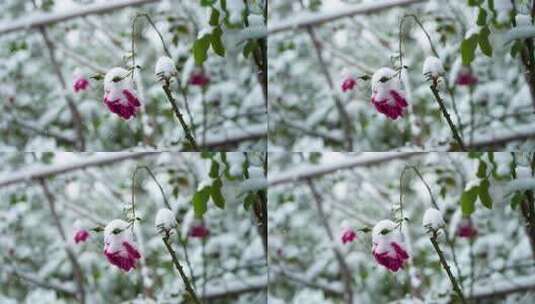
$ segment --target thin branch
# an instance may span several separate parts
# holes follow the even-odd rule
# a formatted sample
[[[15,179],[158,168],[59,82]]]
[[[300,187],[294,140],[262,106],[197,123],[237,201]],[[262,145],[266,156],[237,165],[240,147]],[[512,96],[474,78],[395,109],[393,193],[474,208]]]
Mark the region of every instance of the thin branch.
[[[185,136],[194,151],[199,151],[199,148],[193,136],[180,111],[173,96],[169,87],[169,80],[165,80],[165,84],[162,87],[166,95],[168,100],[171,104],[175,115],[179,121],[182,128],[184,130]]]

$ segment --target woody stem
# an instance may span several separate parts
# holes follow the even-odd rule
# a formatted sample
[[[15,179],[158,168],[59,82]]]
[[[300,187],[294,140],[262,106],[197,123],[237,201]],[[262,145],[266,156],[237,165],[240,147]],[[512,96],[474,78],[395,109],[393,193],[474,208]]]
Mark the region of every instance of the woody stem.
[[[168,241],[169,237],[168,235],[162,238],[162,239],[164,243],[172,258],[173,262],[179,273],[185,285],[186,290],[189,294],[191,297],[192,301],[196,304],[201,304],[201,303],[184,271],[176,256],[175,252],[172,248]]]
[[[185,135],[191,146],[195,151],[199,150],[198,146],[193,136],[192,135],[190,130],[183,117],[169,88],[169,83],[167,80],[164,85],[162,87],[167,97],[173,108],[173,110],[181,125],[185,133]]]
[[[457,293],[461,301],[461,303],[466,304],[466,301],[463,292],[462,292],[456,279],[453,275],[449,266],[445,258],[443,253],[440,248],[436,239],[437,237],[437,233],[435,230],[432,237],[430,237],[430,240],[433,246],[439,257],[440,261],[440,262],[445,270],[453,286],[454,291]]]
[[[431,84],[430,88],[436,100],[439,105],[443,115],[445,118],[453,134],[454,139],[456,140],[459,145],[459,146],[462,151],[466,151],[466,147],[455,126],[444,104],[444,102],[442,98],[441,98],[437,88],[437,83],[434,79],[432,86]]]

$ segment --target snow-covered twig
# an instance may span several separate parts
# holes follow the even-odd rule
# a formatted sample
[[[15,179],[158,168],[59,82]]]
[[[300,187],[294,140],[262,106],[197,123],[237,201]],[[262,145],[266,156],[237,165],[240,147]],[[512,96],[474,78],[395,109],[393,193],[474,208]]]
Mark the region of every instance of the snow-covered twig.
[[[263,139],[267,139],[267,124],[258,124],[249,126],[243,129],[235,129],[227,131],[222,134],[213,133],[206,136],[206,144],[200,148],[206,149],[211,148],[232,145],[246,141]]]
[[[81,267],[74,253],[70,247],[65,247],[66,252],[69,259],[71,263],[72,267],[73,274],[77,285],[77,296],[80,303],[83,304],[85,303],[85,299],[84,276]],[[67,237],[58,215],[56,211],[55,203],[55,199],[49,189],[47,184],[44,179],[40,179],[39,182],[48,203],[50,210],[52,214],[52,218],[61,238],[62,238],[63,242],[67,242]]]
[[[7,268],[6,271],[13,274],[18,277],[42,288],[56,290],[56,291],[68,294],[72,296],[76,296],[76,291],[65,287],[60,283],[56,283],[48,279],[43,279],[35,276],[31,274],[19,271],[14,268]]]
[[[481,284],[474,286],[474,291],[473,295],[468,299],[472,300],[482,300],[486,299],[493,298],[503,297],[513,293],[535,290],[535,275],[531,275],[527,276],[510,278],[485,284]]]
[[[252,292],[263,291],[267,292],[268,280],[266,275],[261,275],[263,276],[251,277],[240,280],[234,281],[227,281],[226,279],[224,284],[219,284],[207,285],[207,290],[206,294],[203,299],[208,303],[217,299],[227,299],[230,297],[237,296],[244,293],[248,293]]]
[[[419,152],[385,152],[381,153],[369,153],[343,160],[321,165],[308,165],[296,168],[292,168],[285,172],[271,175],[268,179],[270,186],[273,186],[287,183],[298,182],[308,179],[317,177],[335,172],[339,170],[375,165],[393,160],[409,158],[418,155],[423,155]]]
[[[26,182],[52,176],[66,173],[77,170],[85,169],[91,167],[107,165],[126,160],[139,158],[143,157],[159,155],[159,152],[151,151],[144,151],[142,152],[112,152],[85,158],[80,160],[62,164],[39,166],[31,168],[26,168],[0,177],[0,187],[6,186],[22,182]]]
[[[38,28],[43,26],[47,26],[56,23],[65,21],[71,19],[96,14],[110,13],[110,12],[127,7],[155,2],[159,2],[161,0],[117,0],[115,1],[111,1],[91,5],[81,6],[79,10],[75,11],[71,10],[65,12],[37,14],[13,21],[6,21],[0,25],[0,35],[15,31]]]
[[[287,19],[290,21],[283,21],[273,22],[268,28],[268,35],[286,31],[305,28],[309,26],[315,26],[342,18],[347,17],[376,13],[387,9],[409,5],[429,1],[427,0],[389,0],[385,1],[354,5],[347,5],[338,9],[329,12],[319,13],[304,13],[299,16]]]

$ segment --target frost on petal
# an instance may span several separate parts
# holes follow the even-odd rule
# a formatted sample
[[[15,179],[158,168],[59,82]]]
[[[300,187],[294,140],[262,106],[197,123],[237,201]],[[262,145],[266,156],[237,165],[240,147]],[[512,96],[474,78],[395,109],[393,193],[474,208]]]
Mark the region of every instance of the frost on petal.
[[[460,85],[461,86],[472,86],[477,84],[478,82],[478,78],[474,75],[472,74],[471,70],[467,68],[462,68],[457,75],[456,84]]]
[[[174,63],[172,59],[166,56],[161,56],[158,60],[155,67],[155,75],[160,79],[169,79],[174,76],[177,75],[177,71]]]
[[[400,269],[403,269],[406,262],[409,258],[409,255],[402,240],[401,233],[396,228],[396,224],[389,220],[383,220],[376,224],[372,231],[372,253],[377,262],[391,271],[396,272]]]
[[[477,229],[475,227],[472,222],[470,218],[463,218],[457,227],[457,235],[462,238],[464,238],[471,239],[476,237],[478,233]]]
[[[202,71],[200,70],[192,72],[192,73],[189,80],[189,83],[194,86],[198,86],[202,87],[208,85],[209,81],[210,83],[210,78]]]
[[[161,208],[157,213],[155,221],[155,226],[160,233],[165,232],[169,233],[169,231],[170,231],[176,227],[176,221],[175,216],[173,212],[167,208]]]
[[[424,214],[423,219],[423,225],[425,229],[433,231],[436,231],[445,226],[445,223],[443,219],[442,215],[440,211],[434,208],[428,208]]]
[[[342,83],[341,88],[343,92],[346,92],[354,89],[357,84],[357,82],[355,78],[349,76],[344,79]]]
[[[444,68],[442,63],[440,59],[436,57],[432,56],[428,56],[424,62],[423,69],[423,75],[428,78],[434,79],[438,78],[444,74]]]

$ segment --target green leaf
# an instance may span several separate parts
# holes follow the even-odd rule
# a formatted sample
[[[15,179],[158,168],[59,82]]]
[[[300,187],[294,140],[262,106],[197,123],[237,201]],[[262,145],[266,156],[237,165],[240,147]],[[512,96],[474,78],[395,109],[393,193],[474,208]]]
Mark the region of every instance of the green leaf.
[[[210,14],[209,24],[212,26],[217,26],[219,24],[219,20],[220,14],[219,10],[212,8],[211,15]]]
[[[482,204],[487,208],[492,209],[493,202],[491,197],[489,193],[489,188],[490,182],[486,179],[480,183],[479,190],[479,197]]]
[[[206,61],[207,57],[207,52],[210,45],[210,36],[212,35],[204,35],[203,37],[196,40],[193,45],[193,49],[192,49],[195,61],[197,65],[201,65]]]
[[[475,210],[475,204],[478,194],[479,190],[477,186],[464,191],[461,196],[460,201],[462,213],[467,216],[472,214]]]
[[[249,210],[252,205],[256,202],[256,196],[255,194],[251,192],[245,197],[244,202],[244,208],[247,210]]]
[[[486,10],[480,7],[478,16],[477,21],[477,25],[482,26],[486,25],[487,15],[487,14]]]
[[[484,54],[488,56],[488,57],[492,57],[493,51],[492,47],[489,40],[490,31],[488,27],[486,25],[481,31],[479,35],[478,36],[478,40],[480,48]]]
[[[225,200],[221,192],[222,184],[222,183],[220,179],[216,179],[213,184],[211,188],[210,194],[215,205],[220,208],[223,209],[225,208]]]
[[[207,186],[196,192],[193,196],[192,201],[196,217],[200,218],[203,216],[207,209],[207,202],[209,198],[210,192],[210,188],[211,187]]]
[[[213,31],[210,39],[212,48],[216,54],[222,57],[226,56],[225,55],[225,48],[222,41],[222,35],[223,33],[221,28],[220,27],[216,27]]]
[[[475,58],[475,52],[477,47],[478,41],[478,36],[479,35],[475,34],[470,37],[462,41],[460,49],[462,58],[462,61],[463,65],[470,65],[470,64]]]
[[[480,178],[486,178],[487,166],[485,161],[479,161],[479,165],[478,170],[476,176]]]
[[[217,161],[213,160],[211,161],[211,165],[209,173],[209,177],[213,178],[217,178],[219,175],[219,163]]]
[[[512,209],[515,210],[522,201],[524,196],[523,195],[521,192],[516,192],[512,198],[511,200],[511,204],[510,204]]]

